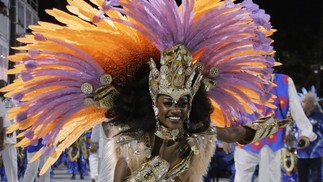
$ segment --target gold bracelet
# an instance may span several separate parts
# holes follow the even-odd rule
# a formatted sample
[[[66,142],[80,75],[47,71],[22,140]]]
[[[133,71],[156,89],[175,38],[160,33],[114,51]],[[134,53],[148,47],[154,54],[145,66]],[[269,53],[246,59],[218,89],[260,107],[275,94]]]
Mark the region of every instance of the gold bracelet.
[[[146,165],[146,162],[143,167],[139,170],[134,172],[134,173],[130,178],[129,177],[127,181],[132,182],[153,182],[158,181],[155,178],[151,169],[150,166]]]
[[[252,123],[249,127],[256,130],[255,136],[251,142],[251,143],[257,141],[278,131],[279,128],[277,123],[274,119],[273,117],[263,117],[265,118],[260,118],[260,119]]]
[[[135,171],[133,175],[128,179],[128,181],[133,182],[154,182],[158,181],[164,177],[167,173],[170,166],[168,162],[166,160],[162,159],[158,156],[155,157],[149,161],[141,165],[143,166],[139,169],[140,170]]]
[[[161,158],[158,156],[155,157],[151,160],[148,162],[148,164],[152,169],[152,171],[154,175],[156,180],[162,179],[168,171],[169,167],[170,167],[169,163],[165,160]]]
[[[259,140],[275,133],[281,128],[282,128],[286,127],[288,123],[293,122],[289,119],[279,120],[275,120],[273,116],[271,115],[272,116],[263,117],[259,119],[247,126],[248,127],[254,130],[255,130],[255,134],[251,141],[244,142],[247,143],[251,143],[255,142]]]

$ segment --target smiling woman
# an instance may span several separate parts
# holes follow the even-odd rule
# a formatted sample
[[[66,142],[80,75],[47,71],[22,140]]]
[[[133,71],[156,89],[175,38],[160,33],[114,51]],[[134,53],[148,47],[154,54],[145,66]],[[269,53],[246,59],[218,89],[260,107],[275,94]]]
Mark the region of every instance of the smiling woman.
[[[147,180],[158,181],[162,179],[168,179],[184,181],[201,181],[201,177],[205,174],[207,169],[209,160],[214,151],[216,134],[220,140],[228,142],[238,142],[242,144],[246,144],[259,139],[259,136],[264,137],[277,131],[280,125],[270,117],[260,119],[255,122],[255,126],[251,125],[247,127],[239,126],[224,128],[215,127],[211,122],[210,115],[213,110],[203,82],[198,88],[197,93],[187,92],[186,87],[177,88],[172,84],[168,84],[166,91],[159,85],[157,90],[151,87],[153,78],[152,75],[156,66],[150,66],[148,63],[141,66],[131,80],[129,80],[116,96],[113,106],[107,113],[107,117],[111,119],[112,126],[117,126],[118,130],[111,129],[109,135],[114,137],[112,139],[117,157],[117,162],[112,175],[115,182],[120,181],[143,181]],[[168,62],[172,63],[180,57],[186,57],[181,55],[181,52],[177,52],[178,58]],[[168,79],[171,80],[175,76],[169,72]],[[183,59],[179,65],[185,67]],[[162,77],[156,77],[160,79],[157,83],[162,83]],[[164,69],[161,65],[157,66],[160,70]],[[170,63],[167,68],[172,68]],[[153,102],[157,98],[156,103]]]
[[[39,26],[31,26],[33,34],[19,40],[27,45],[18,48],[27,52],[12,55],[10,59],[19,63],[10,73],[19,75],[14,83],[2,89],[8,92],[6,96],[14,98],[18,104],[10,113],[10,117],[16,119],[17,123],[9,128],[9,132],[23,128],[25,138],[17,145],[24,146],[43,138],[44,147],[38,151],[33,160],[44,154],[51,155],[41,172],[42,174],[58,158],[59,154],[74,142],[84,131],[106,120],[112,125],[108,133],[111,137],[111,146],[104,153],[113,153],[107,161],[112,167],[110,179],[105,181],[177,181],[194,182],[203,181],[203,175],[207,172],[208,164],[214,151],[216,136],[215,126],[228,128],[218,129],[220,138],[226,141],[240,141],[247,143],[276,131],[280,125],[270,117],[261,118],[254,126],[243,126],[242,116],[249,115],[258,116],[259,112],[253,104],[262,103],[270,107],[272,99],[270,91],[274,84],[269,79],[276,61],[272,58],[273,50],[269,36],[274,32],[271,28],[268,15],[250,0],[235,4],[230,0],[185,0],[179,8],[174,0],[163,1],[159,0],[91,0],[91,4],[81,0],[69,0],[68,8],[72,15],[56,9],[46,11],[64,25],[60,25],[41,22]]]
[[[171,86],[166,90],[173,89],[173,91],[167,94],[161,90],[152,94],[153,98],[157,97],[156,105],[153,103],[148,90],[150,68],[148,64],[144,64],[137,72],[134,76],[133,80],[129,81],[116,97],[114,107],[111,111],[117,116],[111,122],[116,126],[124,126],[119,136],[114,138],[115,143],[118,143],[117,151],[120,157],[116,166],[114,178],[115,181],[123,181],[127,177],[135,175],[134,171],[138,168],[133,161],[140,160],[147,157],[166,165],[160,168],[166,167],[171,172],[162,174],[163,170],[159,172],[162,176],[159,178],[173,178],[187,169],[190,159],[194,152],[198,152],[200,145],[205,145],[208,149],[207,156],[212,154],[214,145],[215,129],[209,128],[210,124],[210,119],[211,107],[209,102],[204,103],[202,99],[194,99],[191,101],[192,94],[184,89],[175,89]],[[200,111],[199,118],[194,114],[198,112],[195,108],[188,114],[191,109],[191,105],[202,105],[201,101],[205,106],[199,109],[204,115]],[[202,95],[207,102],[207,97],[205,90],[201,88],[195,95]],[[140,144],[135,144],[135,141],[143,141],[144,150],[141,150]],[[210,138],[210,143],[204,142],[201,137]],[[128,150],[138,150],[139,153],[134,155]],[[189,116],[195,115],[195,116],[188,121]],[[196,136],[190,135],[194,133],[199,134]],[[202,98],[200,96],[195,98]],[[108,115],[111,116],[108,111]]]

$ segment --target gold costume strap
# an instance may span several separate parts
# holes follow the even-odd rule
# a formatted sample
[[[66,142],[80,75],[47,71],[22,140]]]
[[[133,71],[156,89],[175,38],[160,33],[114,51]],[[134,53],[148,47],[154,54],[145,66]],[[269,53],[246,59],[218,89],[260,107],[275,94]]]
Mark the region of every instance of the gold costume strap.
[[[246,137],[242,140],[237,142],[244,145],[246,144],[255,142],[261,139],[271,135],[275,133],[281,128],[283,128],[287,126],[292,120],[288,118],[288,119],[279,120],[275,120],[273,116],[272,115],[270,116],[262,117],[249,125],[245,126],[247,130],[246,133]]]
[[[157,182],[161,180],[167,173],[170,166],[168,162],[158,156],[155,157],[142,165],[142,167],[138,170],[134,172],[134,174],[126,181],[133,182]]]

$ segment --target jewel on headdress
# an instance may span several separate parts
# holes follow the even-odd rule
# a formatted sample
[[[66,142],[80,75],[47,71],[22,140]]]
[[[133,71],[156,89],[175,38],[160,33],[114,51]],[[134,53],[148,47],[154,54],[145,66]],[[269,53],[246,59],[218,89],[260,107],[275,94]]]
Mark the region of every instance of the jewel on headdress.
[[[109,108],[113,106],[114,97],[115,97],[118,92],[117,91],[111,84],[112,82],[112,76],[109,74],[104,74],[100,76],[100,83],[103,85],[94,91],[94,88],[92,84],[86,82],[81,85],[81,89],[83,93],[88,95],[85,99],[84,97],[83,103],[88,106],[92,105],[101,108]]]
[[[110,108],[114,105],[113,104],[114,99],[118,92],[117,91],[113,86],[109,85],[101,87],[95,91],[94,99],[96,107],[105,108]]]
[[[83,83],[81,86],[81,91],[85,94],[91,94],[93,92],[93,88],[92,84],[85,82],[87,83]]]
[[[152,59],[150,62],[150,66],[151,70],[149,78],[150,93],[154,103],[155,103],[158,95],[162,94],[170,96],[175,100],[177,100],[181,97],[187,95],[189,96],[191,101],[197,91],[201,81],[202,77],[201,73],[204,67],[204,66],[197,62],[192,66],[192,55],[184,45],[177,45],[163,52],[160,61],[161,66],[159,72],[154,61]]]
[[[218,75],[219,73],[219,69],[216,67],[212,67],[209,71],[208,75],[211,77],[214,77]]]
[[[88,106],[95,105],[95,103],[93,99],[91,98],[85,98],[83,101],[84,105]]]
[[[100,81],[102,85],[108,85],[112,83],[112,76],[109,74],[104,74],[100,76]]]
[[[157,68],[155,63],[151,58],[150,64],[149,85],[149,89],[150,93],[153,103],[154,113],[158,121],[158,109],[156,105],[157,96],[162,94],[169,96],[176,102],[183,96],[188,96],[189,100],[189,107],[187,120],[189,121],[189,115],[192,102],[194,96],[200,87],[201,83],[203,77],[202,72],[204,70],[204,66],[202,63],[195,61],[195,64],[192,64],[192,55],[184,45],[177,45],[164,51],[161,56],[160,62],[161,66],[159,71]],[[189,123],[187,123],[187,124],[189,128]]]

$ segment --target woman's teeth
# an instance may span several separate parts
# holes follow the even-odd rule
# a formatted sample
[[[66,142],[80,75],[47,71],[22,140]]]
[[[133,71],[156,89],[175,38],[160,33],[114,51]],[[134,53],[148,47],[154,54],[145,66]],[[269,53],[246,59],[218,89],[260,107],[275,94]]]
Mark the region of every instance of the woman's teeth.
[[[169,117],[170,120],[180,120],[180,117]]]

